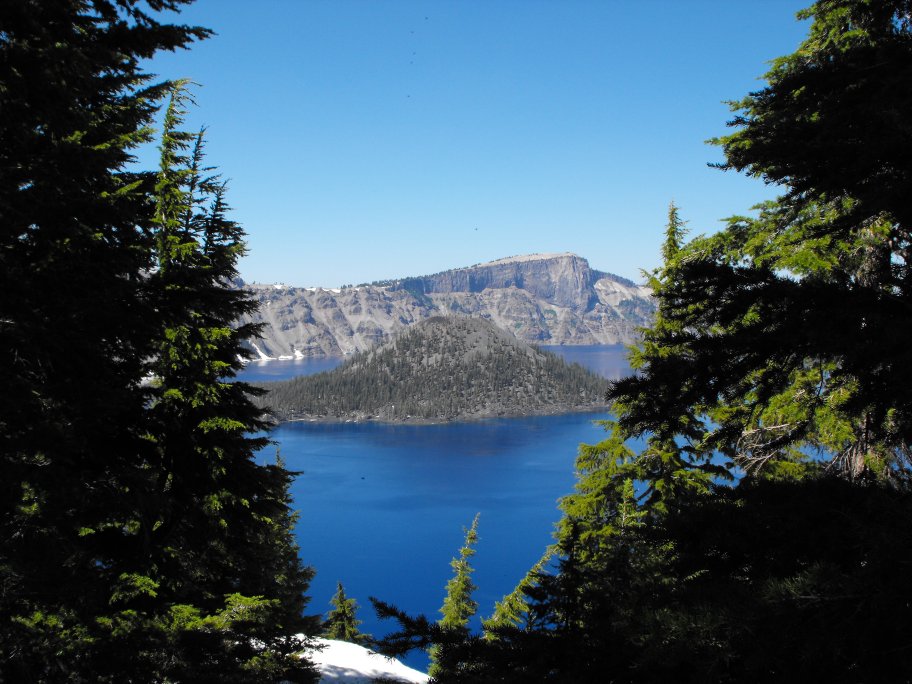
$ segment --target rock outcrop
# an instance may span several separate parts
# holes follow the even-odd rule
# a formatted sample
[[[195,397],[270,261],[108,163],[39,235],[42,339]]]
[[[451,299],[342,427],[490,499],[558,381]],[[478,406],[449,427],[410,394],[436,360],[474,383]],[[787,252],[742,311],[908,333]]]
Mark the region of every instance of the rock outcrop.
[[[574,345],[632,343],[637,337],[636,328],[649,324],[655,308],[648,289],[617,276],[591,269],[586,259],[572,254],[518,256],[430,275],[335,289],[252,284],[246,285],[260,302],[259,314],[251,320],[265,323],[263,338],[255,346],[262,357],[340,356],[368,349],[405,327],[434,316],[454,314],[488,319],[521,340],[546,345]]]

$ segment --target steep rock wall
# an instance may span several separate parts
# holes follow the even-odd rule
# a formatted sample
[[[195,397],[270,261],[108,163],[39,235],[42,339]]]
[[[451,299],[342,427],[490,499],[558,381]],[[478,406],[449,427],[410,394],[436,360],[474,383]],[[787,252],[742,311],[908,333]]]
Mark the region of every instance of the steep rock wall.
[[[650,324],[655,308],[649,290],[622,278],[590,268],[587,260],[572,254],[518,256],[432,275],[407,278],[386,283],[336,289],[291,287],[275,285],[245,285],[260,302],[259,314],[249,320],[264,322],[263,339],[255,343],[260,354],[267,357],[296,356],[313,357],[345,355],[370,348],[404,327],[437,315],[466,315],[488,319],[523,341],[549,345],[613,344],[635,342],[638,327]]]

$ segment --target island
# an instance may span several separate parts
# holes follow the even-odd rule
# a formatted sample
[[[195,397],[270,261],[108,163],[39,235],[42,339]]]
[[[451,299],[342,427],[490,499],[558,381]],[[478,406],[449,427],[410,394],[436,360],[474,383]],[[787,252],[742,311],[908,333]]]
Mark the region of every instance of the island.
[[[327,421],[439,422],[497,417],[568,413],[604,409],[608,380],[576,364],[569,364],[557,355],[521,341],[486,319],[455,316],[436,316],[408,328],[384,344],[354,356],[332,371],[259,385],[268,391],[255,401],[275,421],[307,420]]]

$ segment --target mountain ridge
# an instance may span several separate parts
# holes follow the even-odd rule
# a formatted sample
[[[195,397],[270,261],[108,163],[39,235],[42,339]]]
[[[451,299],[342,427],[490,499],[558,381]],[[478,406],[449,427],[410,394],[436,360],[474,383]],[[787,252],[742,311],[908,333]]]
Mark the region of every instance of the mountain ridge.
[[[428,275],[407,277],[361,285],[330,288],[253,284],[244,285],[260,303],[259,312],[241,321],[264,323],[263,338],[254,345],[261,358],[342,356],[364,350],[389,339],[397,331],[436,315],[461,315],[489,319],[522,341],[538,344],[561,345],[634,343],[638,337],[637,329],[650,323],[655,310],[649,289],[618,276],[591,268],[587,260],[572,253],[521,255]]]

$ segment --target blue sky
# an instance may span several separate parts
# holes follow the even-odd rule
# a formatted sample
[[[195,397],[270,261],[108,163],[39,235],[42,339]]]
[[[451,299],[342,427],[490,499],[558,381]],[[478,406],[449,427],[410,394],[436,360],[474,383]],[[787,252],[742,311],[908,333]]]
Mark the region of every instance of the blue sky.
[[[157,56],[148,69],[168,78],[186,77],[199,84],[189,126],[207,125],[208,159],[230,181],[229,200],[248,235],[249,254],[240,262],[241,275],[249,281],[328,286],[435,272],[517,254],[570,251],[585,256],[593,267],[640,280],[640,270],[656,267],[668,203],[675,200],[692,233],[715,232],[723,219],[777,194],[762,182],[707,167],[722,155],[705,140],[725,133],[730,112],[725,102],[759,89],[769,60],[794,50],[807,32],[807,23],[795,21],[795,12],[810,3],[787,0],[567,0],[437,0],[433,2],[316,0],[198,0],[179,19],[213,28],[219,34],[187,51]]]

